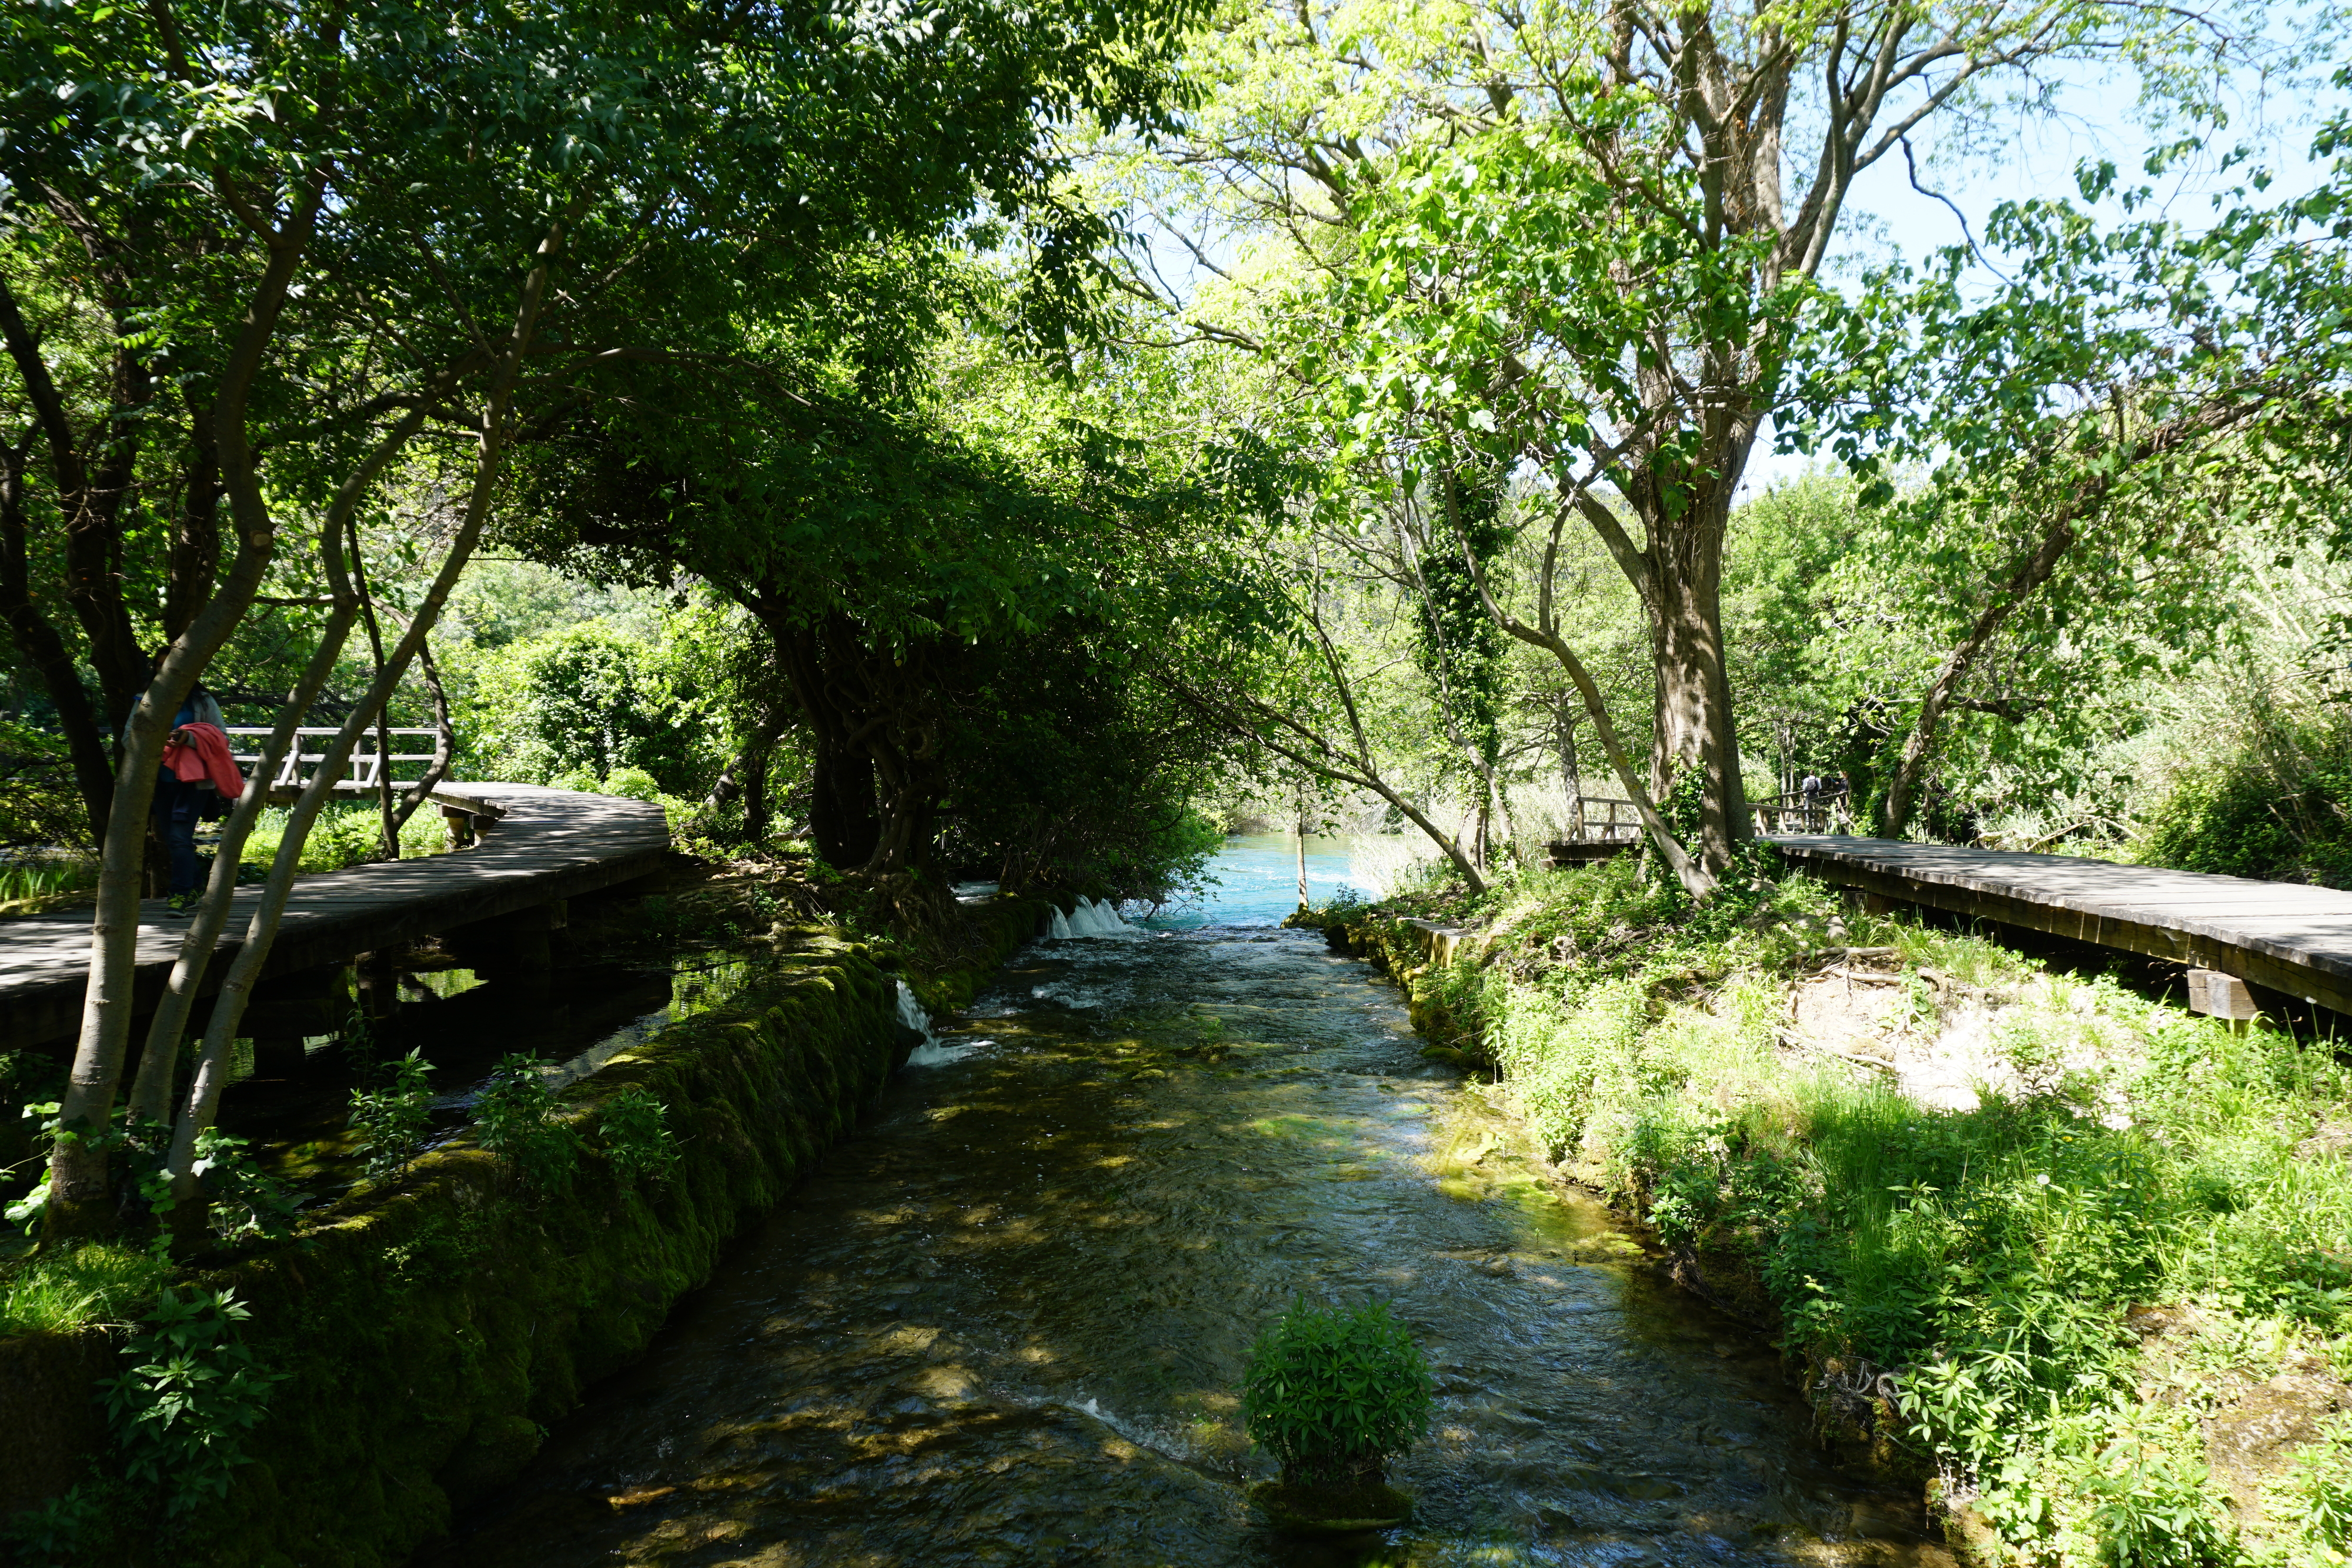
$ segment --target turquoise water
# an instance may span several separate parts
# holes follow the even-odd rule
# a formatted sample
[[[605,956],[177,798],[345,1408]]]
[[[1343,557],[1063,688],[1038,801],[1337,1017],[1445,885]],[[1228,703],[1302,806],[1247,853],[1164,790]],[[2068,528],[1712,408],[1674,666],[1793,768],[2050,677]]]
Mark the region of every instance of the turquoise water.
[[[1213,883],[1201,897],[1168,905],[1144,923],[1160,928],[1188,929],[1209,925],[1278,925],[1298,904],[1298,839],[1287,834],[1233,835],[1208,868]],[[1310,903],[1323,903],[1349,882],[1353,839],[1309,834],[1307,840],[1306,870]]]

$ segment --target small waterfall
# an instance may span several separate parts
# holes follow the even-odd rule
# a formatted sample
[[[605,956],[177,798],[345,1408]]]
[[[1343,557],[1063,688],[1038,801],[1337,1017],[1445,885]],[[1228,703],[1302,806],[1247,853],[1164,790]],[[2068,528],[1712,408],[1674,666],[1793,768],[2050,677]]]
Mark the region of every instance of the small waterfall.
[[[912,1051],[907,1061],[908,1066],[938,1066],[959,1061],[982,1042],[959,1046],[947,1046],[940,1041],[932,1028],[929,1017],[905,981],[897,982],[897,1019],[901,1025],[920,1034],[923,1041]]]
[[[1053,911],[1048,936],[1058,940],[1071,938],[1075,933],[1067,917],[1055,906]]]
[[[1131,935],[1136,929],[1122,919],[1114,904],[1108,901],[1097,903],[1081,896],[1066,917],[1056,908],[1049,935],[1057,938],[1116,936]]]

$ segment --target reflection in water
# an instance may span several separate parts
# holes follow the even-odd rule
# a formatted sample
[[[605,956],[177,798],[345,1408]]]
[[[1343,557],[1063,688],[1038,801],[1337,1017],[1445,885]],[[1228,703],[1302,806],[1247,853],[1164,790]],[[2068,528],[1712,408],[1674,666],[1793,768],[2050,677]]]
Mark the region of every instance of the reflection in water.
[[[328,1035],[309,1038],[300,1052],[274,1052],[223,1103],[222,1126],[250,1140],[258,1163],[267,1173],[294,1186],[299,1207],[314,1207],[342,1196],[360,1176],[362,1163],[360,1135],[350,1127],[350,1095],[366,1064],[395,1061],[412,1050],[421,1051],[432,1067],[434,1135],[451,1137],[467,1126],[474,1100],[499,1060],[516,1053],[540,1057],[551,1085],[560,1088],[594,1072],[612,1058],[674,1023],[725,1005],[766,971],[761,961],[721,952],[685,955],[654,968],[598,965],[593,986],[542,976],[486,979],[468,968],[389,964],[360,970],[367,1032],[353,1040]]]
[[[425,1561],[447,1564],[1021,1564],[1915,1563],[1944,1557],[1916,1539],[1916,1511],[1823,1459],[1772,1355],[1735,1325],[1655,1284],[1604,1211],[1539,1183],[1480,1089],[1421,1059],[1392,992],[1307,936],[1226,928],[1032,946],[973,1010],[994,1047],[899,1079],[880,1108],[679,1312],[649,1354],[556,1428],[530,1473]],[[1321,1542],[1277,1536],[1254,1521],[1242,1488],[1274,1469],[1243,1437],[1235,1394],[1255,1333],[1300,1292],[1314,1300],[1388,1296],[1427,1349],[1439,1381],[1436,1426],[1395,1477],[1420,1500],[1414,1524],[1386,1534]]]

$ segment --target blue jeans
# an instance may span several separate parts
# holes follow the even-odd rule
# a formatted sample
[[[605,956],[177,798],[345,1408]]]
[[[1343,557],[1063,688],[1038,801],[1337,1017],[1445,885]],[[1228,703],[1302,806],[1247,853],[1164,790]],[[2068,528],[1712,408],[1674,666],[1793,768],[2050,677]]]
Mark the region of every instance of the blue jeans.
[[[152,817],[156,834],[166,849],[169,867],[169,893],[175,896],[198,891],[203,879],[203,864],[194,848],[194,833],[200,813],[197,788],[174,779],[158,785]]]

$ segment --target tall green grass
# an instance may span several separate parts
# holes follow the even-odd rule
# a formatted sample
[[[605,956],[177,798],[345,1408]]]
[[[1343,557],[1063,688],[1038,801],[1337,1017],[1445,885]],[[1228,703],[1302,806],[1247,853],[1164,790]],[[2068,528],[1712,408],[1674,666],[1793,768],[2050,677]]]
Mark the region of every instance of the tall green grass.
[[[99,867],[94,860],[79,855],[27,854],[0,862],[0,904],[85,890],[96,886]]]
[[[171,1264],[144,1251],[91,1242],[68,1250],[18,1260],[0,1270],[0,1337],[37,1333],[64,1333],[96,1324],[126,1322],[139,1318],[173,1270]]]

